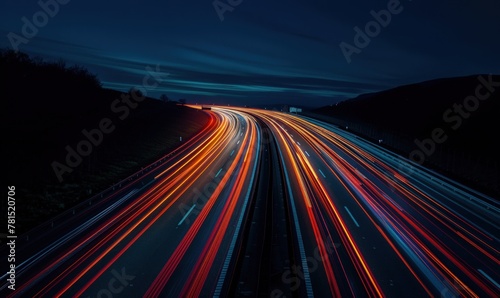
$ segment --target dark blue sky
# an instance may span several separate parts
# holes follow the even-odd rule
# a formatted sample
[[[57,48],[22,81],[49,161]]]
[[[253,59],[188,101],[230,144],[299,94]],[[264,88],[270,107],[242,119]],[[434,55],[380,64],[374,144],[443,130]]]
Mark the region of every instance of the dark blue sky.
[[[45,13],[38,1],[2,0],[0,4],[0,47],[16,47],[25,52],[45,57],[62,58],[68,62],[83,65],[98,76],[105,87],[121,90],[141,86],[147,65],[168,74],[157,88],[148,90],[148,95],[156,97],[163,93],[174,99],[185,98],[190,102],[246,104],[250,105],[271,102],[313,106],[327,105],[365,93],[436,78],[469,75],[479,73],[500,73],[500,0],[466,0],[444,1],[403,0],[399,1],[291,0],[146,0],[140,1],[40,0],[49,4]],[[340,46],[342,42],[353,54],[345,56]],[[230,9],[223,13],[217,12],[214,3],[221,9]],[[357,35],[355,27],[359,28],[366,36]],[[38,32],[28,31],[32,25]],[[377,24],[376,18],[371,11],[379,15]]]

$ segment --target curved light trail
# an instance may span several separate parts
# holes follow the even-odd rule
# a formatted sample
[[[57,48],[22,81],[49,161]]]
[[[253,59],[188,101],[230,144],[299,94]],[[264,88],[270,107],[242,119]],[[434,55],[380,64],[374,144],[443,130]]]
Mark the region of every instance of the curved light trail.
[[[0,291],[7,297],[223,297],[239,295],[256,297],[264,292],[268,297],[279,297],[285,293],[311,297],[490,297],[500,297],[499,224],[499,206],[497,201],[419,166],[339,128],[316,120],[281,112],[244,108],[212,107],[209,112],[211,120],[201,132],[147,170],[132,176],[127,184],[104,196],[100,202],[78,213],[70,220],[53,231],[47,230],[35,241],[26,240],[24,254],[21,248],[15,291],[9,290],[5,281]],[[252,232],[252,214],[269,214],[256,203],[259,198],[273,201],[274,208],[282,208],[287,229],[282,247],[288,247],[287,252],[279,251],[274,256],[290,255],[277,274],[277,282],[243,293],[239,276],[253,273],[244,271],[245,249],[252,246],[249,239],[267,236]],[[276,195],[263,197],[262,175],[271,175],[273,185],[284,200],[279,201]],[[266,260],[249,260],[261,264],[259,268],[267,268]],[[265,165],[275,169],[276,174],[264,172]]]

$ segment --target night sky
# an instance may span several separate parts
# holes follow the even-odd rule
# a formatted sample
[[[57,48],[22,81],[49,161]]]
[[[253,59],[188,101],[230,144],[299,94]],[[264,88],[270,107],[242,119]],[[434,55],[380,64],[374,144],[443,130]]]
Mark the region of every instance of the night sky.
[[[160,85],[147,91],[148,96],[157,97],[164,93],[172,99],[186,98],[189,103],[239,104],[258,105],[265,102],[312,106],[328,105],[358,95],[431,79],[485,73],[500,74],[500,0],[457,0],[453,1],[393,0],[373,1],[307,0],[173,0],[113,1],[75,0],[40,0],[47,4],[46,13],[37,1],[1,0],[0,5],[0,47],[5,48],[17,47],[20,51],[50,59],[62,58],[70,64],[75,63],[84,66],[97,75],[105,87],[124,91],[141,85],[147,66],[160,69],[165,75]],[[37,30],[35,35],[28,27],[33,27]],[[342,49],[352,51],[346,56]]]

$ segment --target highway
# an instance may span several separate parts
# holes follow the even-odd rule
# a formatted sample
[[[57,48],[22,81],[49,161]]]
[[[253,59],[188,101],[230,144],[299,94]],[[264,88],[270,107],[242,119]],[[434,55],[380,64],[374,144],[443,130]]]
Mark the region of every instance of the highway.
[[[4,297],[460,297],[500,297],[499,219],[500,206],[498,201],[425,168],[336,126],[299,115],[259,109],[214,106],[208,111],[211,119],[205,128],[173,152],[97,196],[92,198],[43,226],[17,239],[15,290],[8,289],[8,274],[3,274],[0,294]],[[8,247],[2,247],[2,256],[6,256]]]

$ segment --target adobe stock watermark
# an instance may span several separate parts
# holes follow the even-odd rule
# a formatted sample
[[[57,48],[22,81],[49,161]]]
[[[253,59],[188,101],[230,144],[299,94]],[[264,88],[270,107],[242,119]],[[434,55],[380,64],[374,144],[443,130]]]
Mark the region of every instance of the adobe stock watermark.
[[[392,16],[400,14],[404,9],[399,0],[389,0],[387,4],[387,9],[383,9],[377,12],[371,9],[370,14],[373,18],[373,20],[367,22],[362,30],[358,25],[353,28],[355,33],[352,44],[342,41],[339,46],[346,61],[350,64],[352,61],[351,55],[356,54],[360,54],[364,48],[368,46],[373,38],[377,37],[381,33],[382,29],[387,27],[391,22]]]
[[[21,31],[21,35],[11,32],[7,33],[7,37],[13,50],[17,52],[21,44],[26,44],[33,38],[38,34],[40,28],[44,27],[48,24],[50,19],[55,17],[60,11],[61,5],[67,5],[71,0],[39,0],[37,3],[40,9],[34,13],[29,20],[25,15],[21,19],[22,24]]]
[[[194,194],[191,206],[181,203],[178,208],[182,216],[182,220],[178,223],[178,227],[184,224],[190,225],[192,221],[188,218],[192,215],[198,215],[208,201],[211,196],[214,192],[224,176],[225,176],[227,172],[225,169],[221,168],[214,176],[213,180],[206,184],[203,189],[203,194],[198,188],[194,188],[193,192]],[[235,173],[234,172],[229,175],[231,176]]]
[[[464,98],[461,103],[454,103],[452,107],[444,111],[442,116],[444,124],[445,124],[453,131],[458,130],[462,125],[466,119],[470,118],[471,114],[479,109],[481,102],[487,100],[495,92],[496,88],[500,87],[500,81],[494,81],[491,74],[486,78],[481,75],[477,77],[478,82],[479,82],[475,89],[474,95],[470,95]],[[409,159],[419,164],[423,164],[427,158],[434,154],[437,145],[442,144],[449,138],[445,128],[439,127],[435,127],[431,132],[429,137],[422,140],[415,139],[414,142],[418,149],[413,150],[409,155]]]
[[[213,6],[221,22],[224,21],[224,15],[227,11],[231,12],[244,1],[242,0],[214,0],[212,3]]]
[[[122,293],[127,286],[132,286],[131,282],[137,277],[126,273],[125,267],[123,267],[120,272],[114,269],[111,272],[112,277],[108,280],[107,287],[101,289],[97,292],[95,297],[100,298],[105,298],[103,297],[111,298]],[[95,296],[86,296],[90,298]]]
[[[89,130],[85,129],[81,131],[82,135],[82,139],[73,147],[68,144],[65,148],[67,153],[64,162],[53,161],[51,166],[59,182],[65,181],[63,175],[70,173],[82,163],[84,157],[91,155],[95,147],[99,146],[104,141],[105,136],[113,132],[116,128],[115,122],[113,122],[112,117],[104,117],[97,123],[97,127]],[[121,97],[114,100],[110,105],[110,110],[113,116],[117,117],[121,121],[127,120],[132,110],[138,107],[139,103],[145,99],[148,91],[154,90],[169,74],[161,72],[159,65],[156,65],[156,70],[149,66],[145,67],[147,74],[143,77],[142,86],[133,88],[134,92],[122,93]]]
[[[192,191],[194,195],[192,200],[192,204],[188,205],[184,203],[179,204],[178,209],[182,216],[182,220],[177,225],[180,226],[184,224],[189,225],[191,224],[190,216],[194,215],[198,215],[201,211],[212,195],[222,180],[227,173],[227,169],[221,168],[216,173],[212,171],[210,175],[213,179],[205,185],[202,191],[195,187]],[[251,144],[251,149],[248,149],[254,152],[259,152],[258,154],[264,150],[267,150],[265,146],[272,142],[271,138],[260,138],[260,145],[255,143]],[[238,172],[233,170],[229,175],[229,179]],[[232,155],[235,151],[230,154]],[[233,150],[237,150],[236,148]]]

